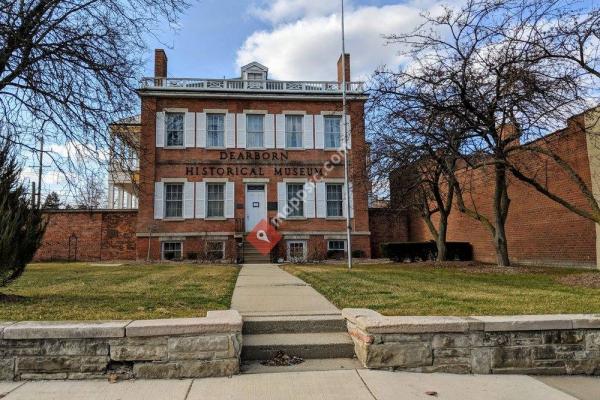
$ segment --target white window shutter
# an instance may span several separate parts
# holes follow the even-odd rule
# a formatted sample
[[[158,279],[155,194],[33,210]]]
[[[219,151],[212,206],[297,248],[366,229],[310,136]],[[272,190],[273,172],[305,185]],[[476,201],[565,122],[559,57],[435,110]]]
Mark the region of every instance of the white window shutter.
[[[278,213],[280,218],[286,218],[287,216],[286,208],[287,206],[287,187],[285,182],[279,182],[277,183],[278,203]]]
[[[154,219],[164,219],[164,182],[155,182],[154,201]]]
[[[327,214],[326,189],[325,182],[316,182],[316,214],[317,218],[326,218]]]
[[[281,149],[285,148],[285,115],[283,114],[279,114],[277,115],[276,116],[276,147]]]
[[[235,192],[234,194],[235,182],[227,182],[225,189],[225,197],[224,214],[225,218],[234,218],[235,202]]]
[[[184,140],[184,145],[186,148],[191,147],[195,147],[195,135],[196,137],[195,128],[195,113],[191,112],[186,112],[185,115],[184,133],[185,131]]]
[[[196,147],[202,148],[206,148],[206,113],[196,113]]]
[[[243,114],[237,114],[237,147],[240,148],[246,148],[246,115],[242,113]]]
[[[305,218],[315,218],[315,182],[306,182],[304,185],[304,189],[305,195],[304,202]]]
[[[324,119],[323,115],[315,115],[315,148],[318,149],[324,149],[325,145],[324,130]]]
[[[195,210],[195,219],[202,219],[206,218],[206,182],[197,182],[195,186],[196,192],[196,196],[195,201],[196,205]]]
[[[313,115],[305,115],[303,119],[303,147],[306,149],[310,149],[314,148],[313,133]]]
[[[185,182],[183,190],[183,218],[188,219],[194,219],[194,182]]]
[[[165,139],[165,113],[163,112],[157,112],[156,115],[156,147],[164,147]]]
[[[275,136],[274,115],[272,114],[266,114],[264,121],[264,144],[265,148],[270,149],[275,148]]]
[[[225,124],[226,148],[235,148],[235,114],[228,113],[225,117]]]
[[[345,122],[343,117],[342,119],[342,123],[341,130],[340,141],[342,148],[345,148],[345,132],[344,123],[345,125],[347,130],[348,142],[348,148],[351,149],[351,143],[352,145],[351,136],[352,132],[351,131],[351,119],[349,115],[345,115]]]
[[[353,184],[351,183],[349,183],[350,195],[350,218],[354,218],[354,199],[353,188]]]

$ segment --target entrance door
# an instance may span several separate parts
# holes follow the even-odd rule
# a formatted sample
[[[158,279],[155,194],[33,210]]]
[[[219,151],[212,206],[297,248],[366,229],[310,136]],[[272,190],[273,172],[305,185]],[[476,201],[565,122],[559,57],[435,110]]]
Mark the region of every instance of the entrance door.
[[[246,186],[245,217],[245,228],[246,232],[250,232],[260,221],[267,218],[267,206],[265,185],[261,184],[260,185],[250,184]]]

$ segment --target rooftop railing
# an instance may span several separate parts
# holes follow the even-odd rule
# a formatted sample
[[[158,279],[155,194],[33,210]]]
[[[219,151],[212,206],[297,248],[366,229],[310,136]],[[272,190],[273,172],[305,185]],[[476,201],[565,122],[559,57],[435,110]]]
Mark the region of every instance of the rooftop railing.
[[[279,93],[338,94],[342,94],[342,83],[338,82],[316,81],[292,81],[258,80],[222,79],[166,78],[162,78],[146,77],[141,80],[141,89],[157,89],[176,90],[230,92],[275,92]],[[351,94],[360,94],[364,93],[364,82],[347,82],[346,91]]]

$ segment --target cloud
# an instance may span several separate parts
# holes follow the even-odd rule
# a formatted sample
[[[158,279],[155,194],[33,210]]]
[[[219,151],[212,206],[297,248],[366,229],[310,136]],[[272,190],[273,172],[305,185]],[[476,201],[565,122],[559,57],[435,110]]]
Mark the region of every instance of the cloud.
[[[239,67],[253,61],[257,61],[269,67],[271,77],[277,79],[300,80],[336,80],[336,63],[341,51],[341,41],[340,16],[337,12],[339,1],[329,2],[311,2],[300,0],[277,0],[268,8],[262,8],[263,17],[274,23],[271,29],[253,32],[238,51],[236,63]],[[423,0],[416,0],[412,2],[378,7],[370,6],[350,7],[345,17],[347,52],[351,53],[352,80],[363,80],[368,78],[376,68],[382,65],[393,67],[399,66],[402,60],[398,52],[398,48],[393,45],[387,45],[384,35],[407,32],[416,27],[421,20],[420,14],[424,11],[435,13],[442,9],[438,2]]]
[[[337,11],[340,6],[340,0],[277,0],[273,1],[266,1],[259,5],[255,5],[250,8],[250,13],[264,20],[275,24],[293,20],[298,18],[328,15]]]

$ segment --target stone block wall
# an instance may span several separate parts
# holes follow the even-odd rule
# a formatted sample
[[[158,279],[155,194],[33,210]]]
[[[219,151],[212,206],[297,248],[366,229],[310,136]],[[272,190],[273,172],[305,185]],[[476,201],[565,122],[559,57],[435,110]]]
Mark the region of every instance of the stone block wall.
[[[187,378],[230,376],[239,372],[242,337],[242,318],[237,311],[209,311],[206,318],[171,319],[165,320],[83,322],[24,322],[0,324],[0,380],[73,379],[71,380],[105,378],[112,375],[121,379],[137,378],[142,379]]]
[[[600,375],[600,315],[557,315],[478,317],[386,317],[372,310],[360,309],[344,309],[343,314],[347,322],[349,332],[355,344],[356,355],[365,367],[376,369],[389,369],[419,372],[439,372],[469,374],[485,374]]]

